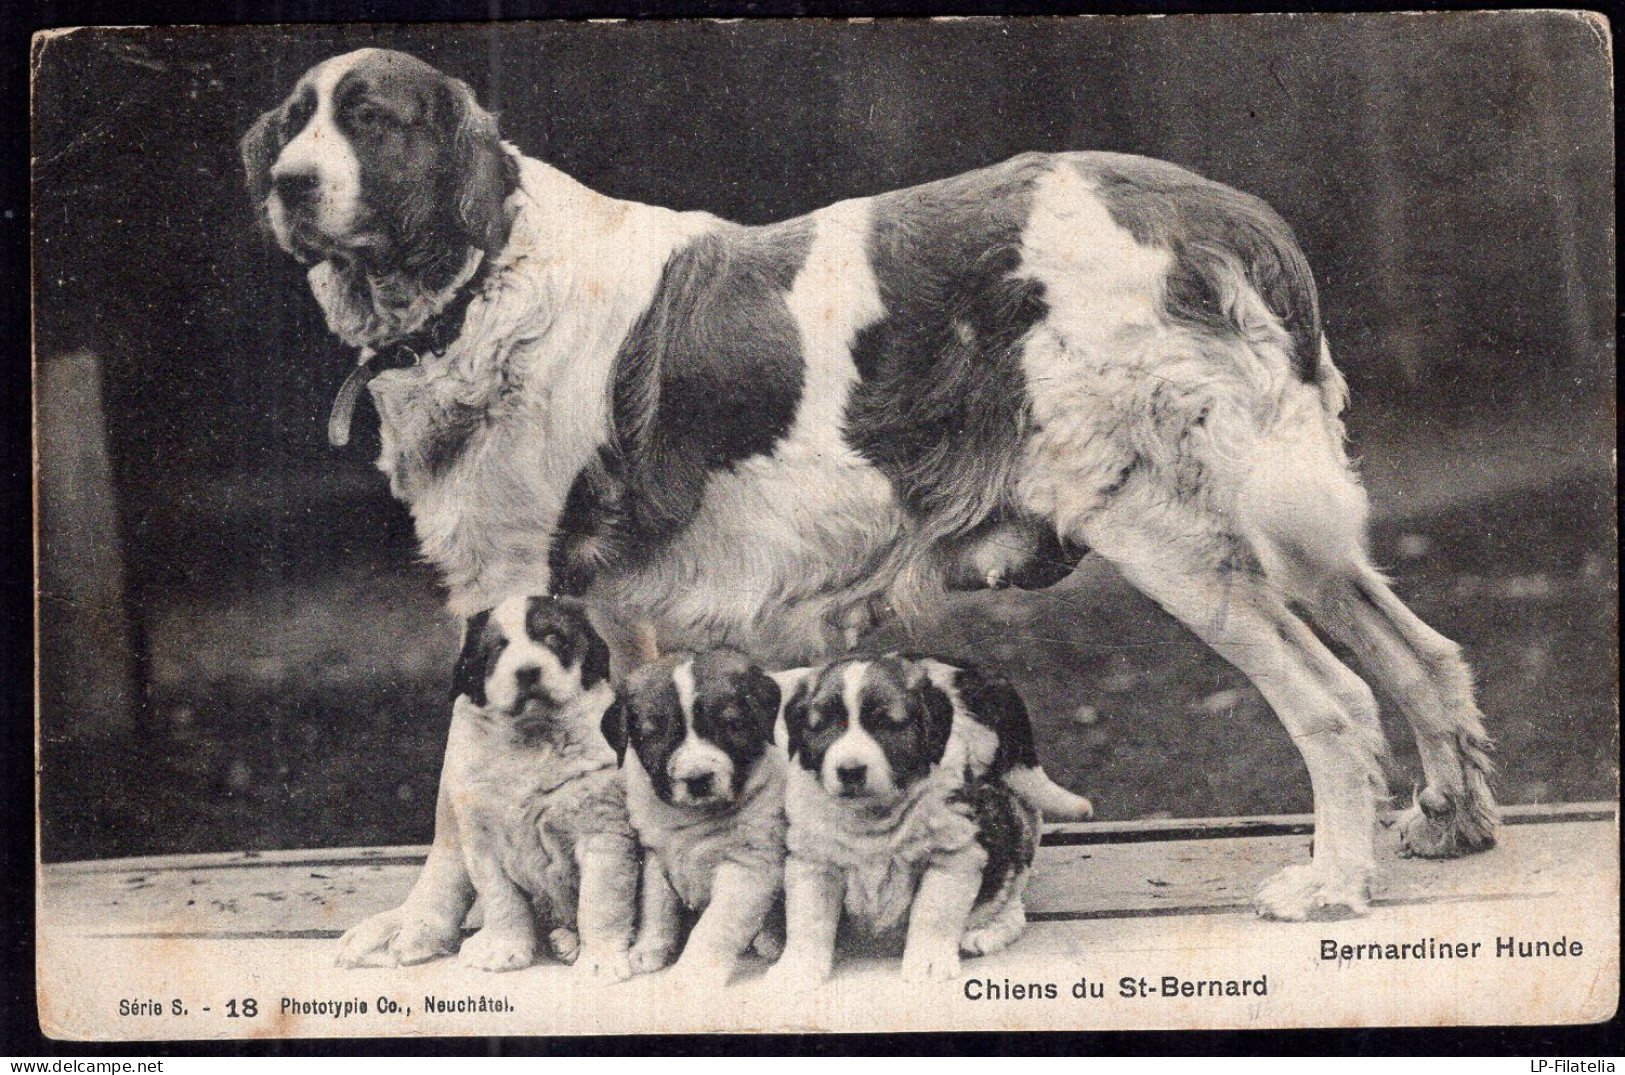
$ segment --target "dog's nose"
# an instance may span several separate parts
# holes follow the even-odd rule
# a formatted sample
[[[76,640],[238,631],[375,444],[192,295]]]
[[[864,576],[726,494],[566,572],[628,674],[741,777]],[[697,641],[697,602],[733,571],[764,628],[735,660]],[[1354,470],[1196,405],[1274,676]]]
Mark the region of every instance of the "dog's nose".
[[[273,187],[279,199],[289,208],[301,208],[313,201],[319,184],[319,178],[315,170],[300,170],[280,173],[273,176]]]
[[[515,682],[517,693],[522,697],[536,696],[539,692],[541,672],[540,668],[536,666],[524,666],[515,671]]]
[[[843,790],[860,790],[866,782],[867,766],[863,764],[850,764],[837,766],[836,773]]]
[[[689,795],[696,799],[708,797],[711,793],[713,786],[713,774],[706,773],[695,776],[683,778],[683,783]]]

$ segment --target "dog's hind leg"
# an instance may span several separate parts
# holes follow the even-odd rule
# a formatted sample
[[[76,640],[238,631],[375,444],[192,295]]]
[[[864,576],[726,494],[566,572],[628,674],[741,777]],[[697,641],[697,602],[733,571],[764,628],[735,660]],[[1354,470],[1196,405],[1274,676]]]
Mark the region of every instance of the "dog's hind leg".
[[[1365,548],[1366,498],[1345,460],[1340,443],[1311,420],[1284,424],[1255,454],[1233,516],[1264,560],[1270,580],[1307,611],[1316,624],[1349,650],[1367,674],[1404,713],[1417,739],[1428,784],[1401,820],[1401,848],[1408,853],[1443,858],[1493,846],[1498,813],[1489,787],[1490,745],[1473,694],[1471,675],[1458,646],[1430,628],[1400,601],[1369,561]]]
[[[1190,513],[1168,514],[1166,498],[1146,487],[1096,516],[1085,536],[1096,550],[1116,565],[1129,582],[1151,597],[1251,679],[1282,721],[1309,769],[1314,801],[1315,840],[1311,864],[1290,866],[1266,883],[1257,896],[1258,911],[1267,917],[1301,921],[1325,908],[1359,914],[1367,909],[1374,862],[1375,805],[1383,784],[1381,765],[1386,749],[1372,692],[1290,610],[1246,544]]]
[[[1474,697],[1471,673],[1456,644],[1433,630],[1400,601],[1375,569],[1365,564],[1322,585],[1310,606],[1318,623],[1350,651],[1405,715],[1416,737],[1427,784],[1399,819],[1401,851],[1427,857],[1452,857],[1494,846],[1499,813],[1488,781],[1493,770],[1489,741]]]

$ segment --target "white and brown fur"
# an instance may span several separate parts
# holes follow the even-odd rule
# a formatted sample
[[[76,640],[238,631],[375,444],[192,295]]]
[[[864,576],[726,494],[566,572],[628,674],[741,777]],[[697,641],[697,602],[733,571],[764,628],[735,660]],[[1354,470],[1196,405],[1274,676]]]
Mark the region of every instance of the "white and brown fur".
[[[638,883],[638,857],[614,754],[602,738],[599,725],[614,696],[608,678],[608,649],[593,631],[579,602],[548,597],[513,598],[471,618],[456,672],[454,712],[441,781],[442,801],[448,804],[466,877],[456,887],[480,899],[484,924],[460,946],[460,960],[488,972],[529,967],[539,953],[538,920],[547,926],[551,953],[596,977],[618,980],[627,977]],[[355,928],[341,942],[340,963],[417,962],[453,949],[459,936],[391,910]]]
[[[636,669],[619,687],[615,704],[604,714],[603,733],[622,759],[629,816],[644,853],[639,933],[631,955],[634,973],[660,970],[682,948],[675,972],[723,983],[747,947],[776,958],[782,943],[781,899],[785,851],[784,758],[771,740],[781,701],[777,683],[738,651],[720,648],[693,655],[671,655]],[[685,941],[681,936],[683,918],[695,919]]]
[[[1288,226],[1261,201],[1161,161],[1107,153],[1025,154],[995,166],[759,228],[604,197],[502,142],[463,85],[403,54],[366,49],[322,63],[244,141],[251,182],[282,244],[313,263],[310,280],[335,332],[356,347],[382,348],[453,303],[465,275],[480,281],[452,344],[369,385],[383,423],[382,466],[462,615],[529,591],[581,593],[625,666],[634,640],[652,629],[669,648],[734,644],[770,666],[819,661],[879,615],[917,610],[952,584],[1051,581],[1088,547],[1243,671],[1271,704],[1302,753],[1312,780],[1317,828],[1312,862],[1288,867],[1258,893],[1261,913],[1297,920],[1325,906],[1366,910],[1385,745],[1371,688],[1328,649],[1316,628],[1347,648],[1411,721],[1427,783],[1399,825],[1404,849],[1441,857],[1490,847],[1497,823],[1487,739],[1461,652],[1399,601],[1366,553],[1367,499],[1343,449],[1344,384],[1322,335],[1314,280]],[[437,203],[404,221],[388,197],[415,168]],[[316,174],[317,206],[289,215],[278,182],[292,170]]]
[[[802,673],[783,709],[782,730],[790,768],[787,784],[786,944],[784,956],[770,973],[775,988],[801,988],[822,982],[831,972],[839,927],[844,922],[861,936],[881,940],[905,932],[902,973],[911,980],[956,977],[961,953],[988,954],[1010,945],[1025,927],[1024,893],[1038,844],[1039,804],[1061,817],[1087,817],[1089,802],[1053,784],[1037,763],[1028,713],[1010,684],[976,669],[932,659],[890,655],[875,660],[849,659]]]

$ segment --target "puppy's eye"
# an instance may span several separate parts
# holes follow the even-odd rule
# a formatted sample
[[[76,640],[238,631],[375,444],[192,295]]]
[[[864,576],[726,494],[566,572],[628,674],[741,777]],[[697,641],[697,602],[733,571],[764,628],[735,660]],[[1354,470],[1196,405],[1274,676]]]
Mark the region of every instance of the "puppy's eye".
[[[559,631],[549,630],[542,635],[541,644],[556,653],[562,652],[566,643],[563,635]]]

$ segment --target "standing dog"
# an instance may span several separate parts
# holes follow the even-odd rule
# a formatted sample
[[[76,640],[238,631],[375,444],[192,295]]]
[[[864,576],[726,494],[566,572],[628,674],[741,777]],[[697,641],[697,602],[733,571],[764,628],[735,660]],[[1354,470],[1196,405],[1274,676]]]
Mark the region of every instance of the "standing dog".
[[[639,667],[627,680],[603,720],[603,733],[622,760],[629,816],[644,851],[641,921],[631,965],[636,973],[665,967],[679,941],[681,911],[698,914],[675,970],[724,981],[738,957],[756,939],[758,949],[777,956],[777,938],[762,932],[781,895],[785,852],[784,760],[771,741],[781,702],[778,684],[737,651],[717,649],[691,657],[666,659]]]
[[[1262,914],[1296,920],[1327,906],[1366,910],[1385,745],[1372,689],[1334,655],[1310,624],[1346,646],[1401,707],[1418,739],[1427,785],[1399,825],[1404,849],[1439,857],[1490,847],[1497,822],[1486,737],[1461,652],[1398,600],[1365,551],[1367,500],[1342,448],[1345,386],[1322,335],[1315,282],[1288,226],[1261,201],[1164,162],[1108,153],[1024,154],[999,165],[758,228],[604,197],[506,144],[465,85],[402,53],[367,48],[314,66],[242,142],[251,192],[278,244],[303,262],[331,329],[363,355],[333,410],[338,441],[363,383],[382,417],[381,467],[412,512],[424,555],[442,571],[454,610],[465,615],[519,592],[583,594],[623,666],[643,623],[673,648],[733,643],[760,660],[792,665],[822,658],[881,611],[917,609],[953,581],[1041,584],[1090,547],[1251,678],[1285,725],[1311,773],[1317,826],[1312,862],[1286,867],[1256,897]],[[455,903],[439,863],[456,852],[443,825],[407,915],[442,920]]]
[[[838,927],[844,917],[870,936],[887,937],[906,927],[902,974],[913,981],[956,977],[960,953],[987,954],[1007,947],[1025,927],[1023,893],[1038,844],[1038,803],[1063,817],[1087,817],[1090,804],[1051,783],[1035,759],[1027,710],[1007,682],[933,660],[893,656],[874,661],[847,659],[808,673],[785,704],[783,720],[790,771],[787,787],[786,948],[770,975],[775,988],[798,988],[822,982],[830,973]]]
[[[537,917],[549,924],[552,953],[595,976],[618,980],[629,976],[628,956],[638,884],[637,856],[613,753],[600,737],[600,722],[611,701],[607,647],[592,629],[580,604],[566,598],[515,598],[471,617],[455,675],[455,709],[441,781],[442,803],[451,814],[436,821],[456,827],[465,877],[456,886],[481,898],[483,927],[460,946],[463,963],[489,971],[514,970],[530,965],[538,952]],[[390,910],[354,928],[341,941],[340,964],[420,961],[454,949],[459,935]]]

